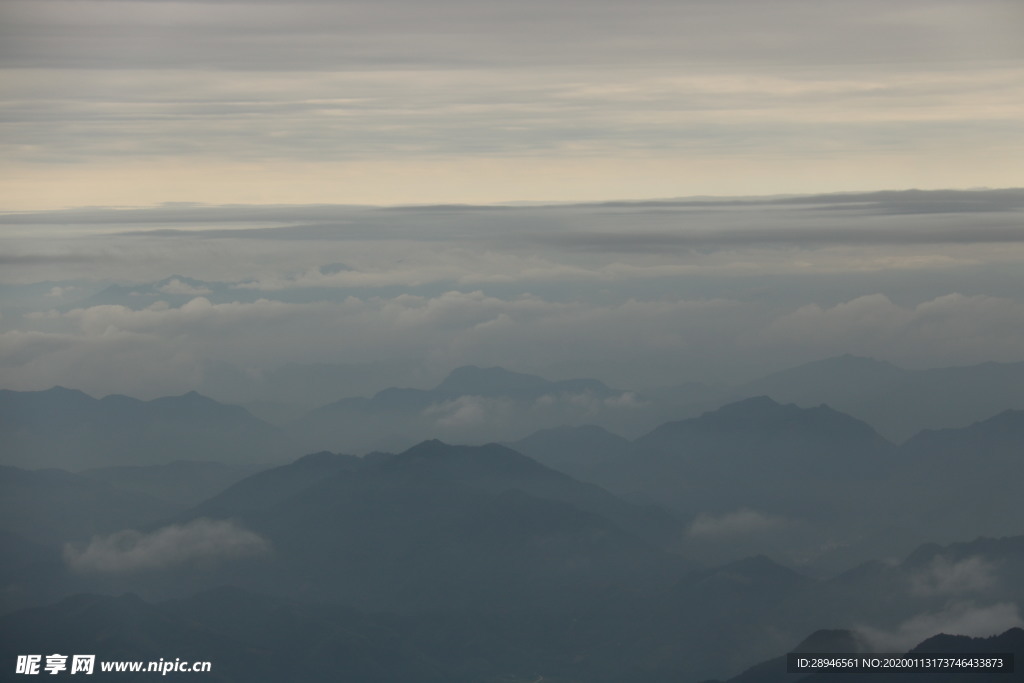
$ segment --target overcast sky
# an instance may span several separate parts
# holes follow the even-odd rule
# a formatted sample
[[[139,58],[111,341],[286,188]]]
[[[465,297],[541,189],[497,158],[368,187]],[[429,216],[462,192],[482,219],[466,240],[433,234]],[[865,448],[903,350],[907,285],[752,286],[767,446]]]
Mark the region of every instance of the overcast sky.
[[[842,195],[805,199],[811,193],[945,188],[1017,188],[1024,184],[1024,6],[1019,0],[671,0],[239,2],[0,0],[0,285],[0,388],[42,389],[58,383],[100,395],[117,392],[149,397],[209,387],[213,367],[256,377],[289,363],[333,363],[366,369],[352,394],[398,385],[429,386],[459,364],[498,365],[551,377],[594,376],[625,389],[693,380],[734,381],[847,351],[915,367],[1024,360],[1024,195],[1019,191]],[[703,195],[776,198],[626,202]]]
[[[139,206],[171,201],[222,203],[329,203],[484,202],[821,192],[837,190],[1018,186],[1024,173],[1024,8],[1018,0],[859,0],[855,3],[812,0],[515,0],[390,0],[323,2],[185,2],[154,0],[1,0],[0,6],[3,208],[25,210],[91,205]]]

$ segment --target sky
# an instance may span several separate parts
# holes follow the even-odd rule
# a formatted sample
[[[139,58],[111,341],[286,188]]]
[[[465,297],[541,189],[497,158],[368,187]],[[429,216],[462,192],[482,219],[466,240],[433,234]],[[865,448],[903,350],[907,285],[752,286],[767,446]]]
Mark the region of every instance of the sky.
[[[635,199],[699,195],[753,195],[884,189],[1018,186],[1024,169],[1024,6],[1015,0],[935,0],[828,2],[805,0],[566,0],[556,3],[527,0],[375,0],[371,2],[184,2],[157,0],[4,0],[0,2],[1,206],[7,210],[39,210],[81,206],[146,206],[175,200],[219,204],[377,204]]]
[[[155,0],[0,0],[0,387],[24,390],[63,386],[149,398],[196,389],[235,401],[282,368],[326,364],[342,368],[350,396],[394,386],[431,386],[459,365],[503,366],[556,379],[589,375],[626,390],[696,381],[734,382],[832,355],[856,353],[914,368],[1024,359],[1023,228],[1024,104],[1024,5],[1014,0],[803,1],[789,0],[562,1],[182,2]]]

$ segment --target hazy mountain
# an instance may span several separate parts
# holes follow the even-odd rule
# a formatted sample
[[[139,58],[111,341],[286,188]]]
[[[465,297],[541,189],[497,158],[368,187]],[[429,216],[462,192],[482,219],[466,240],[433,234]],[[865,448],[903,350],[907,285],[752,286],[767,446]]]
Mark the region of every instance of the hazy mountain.
[[[260,421],[239,407],[222,404],[193,392],[182,395],[145,401],[118,395],[95,399],[79,391],[55,387],[49,390],[34,392],[0,391],[0,439],[4,441],[3,463],[27,468],[58,467],[75,471],[106,466],[160,464],[185,459],[205,459],[246,464],[279,461],[293,455],[296,449],[283,431]]]
[[[232,517],[270,541],[275,554],[252,562],[248,586],[307,598],[317,595],[368,607],[409,610],[435,607],[553,604],[612,589],[644,593],[666,583],[685,565],[633,533],[663,539],[679,534],[677,524],[664,513],[632,506],[591,485],[581,484],[503,446],[455,447],[429,441],[397,455],[379,454],[360,460],[323,454],[254,475],[179,518]]]
[[[318,482],[343,472],[350,472],[359,469],[362,461],[354,456],[321,452],[305,456],[291,463],[262,471],[240,480],[222,492],[189,511],[188,517],[206,516],[228,517],[269,507],[292,498]]]
[[[580,680],[608,683],[691,681],[700,669],[691,665],[691,658],[702,654],[688,646],[692,631],[645,607],[628,609],[581,603],[572,610],[438,611],[420,615],[367,613],[323,603],[302,603],[223,587],[181,600],[150,604],[130,594],[114,598],[79,594],[49,606],[26,610],[0,618],[0,655],[10,662],[19,654],[47,651],[95,653],[98,660],[124,659],[154,661],[171,656],[187,661],[212,661],[211,680],[233,681],[330,680],[408,683],[526,683],[539,680],[563,683]]]
[[[0,466],[0,527],[38,544],[58,546],[69,540],[87,539],[91,536],[144,525],[168,516],[182,507],[147,495],[121,490],[107,483],[60,470],[29,470]]]
[[[825,562],[813,571],[827,574],[872,557],[871,548],[859,548],[849,556],[839,554],[833,562],[830,558],[877,521],[873,509],[876,490],[894,468],[894,448],[866,424],[823,405],[811,409],[779,404],[765,396],[736,402],[694,418],[666,423],[628,444],[624,453],[614,454],[621,444],[593,432],[587,437],[608,443],[608,457],[594,458],[582,433],[567,433],[558,456],[582,480],[591,481],[631,501],[661,505],[678,514],[689,527],[682,540],[685,552],[705,563],[718,564],[750,555],[767,554],[792,563]],[[537,435],[526,444],[558,443],[557,433]]]
[[[1024,409],[1024,363],[986,363],[970,366],[912,370],[906,370],[882,361],[847,354],[798,366],[731,389],[727,392],[734,397],[766,395],[780,402],[790,402],[806,407],[824,403],[867,422],[889,439],[900,442],[922,430],[964,426],[1007,409]]]
[[[464,395],[489,396],[498,396],[526,400],[533,400],[545,395],[589,393],[601,397],[608,397],[620,393],[609,388],[600,381],[591,379],[578,379],[558,381],[550,381],[538,376],[509,371],[501,367],[481,368],[473,365],[456,368],[433,390],[436,394],[445,395],[452,398]]]
[[[433,389],[387,388],[370,397],[348,397],[313,410],[290,425],[292,433],[303,439],[309,448],[361,452],[376,450],[402,450],[425,439],[436,438],[451,442],[472,443],[516,440],[540,429],[599,421],[611,428],[624,427],[627,431],[651,424],[652,415],[634,394],[610,389],[598,380],[584,379],[550,381],[535,375],[512,372],[499,367],[485,368],[466,366],[454,370]]]
[[[161,499],[182,506],[194,506],[263,468],[261,465],[238,465],[222,463],[181,460],[159,465],[126,465],[84,470],[80,474],[91,479],[105,482],[121,490],[134,492]]]
[[[524,438],[509,444],[510,447],[550,467],[585,481],[591,480],[594,470],[605,466],[614,459],[621,457],[630,450],[630,441],[595,425],[585,425],[577,427],[562,426],[538,431]]]
[[[62,595],[64,567],[60,548],[35,542],[5,529],[0,530],[0,614],[46,603]]]
[[[180,617],[131,595],[112,597],[92,595],[75,595],[50,606],[25,610],[0,617],[0,647],[5,662],[14,662],[19,654],[92,654],[96,656],[96,668],[93,675],[102,681],[105,676],[127,681],[143,681],[156,675],[169,680],[184,680],[197,677],[225,683],[246,680],[240,674],[258,681],[287,680],[296,663],[288,664],[279,653],[276,657],[205,627],[195,619]],[[173,661],[177,658],[187,661],[208,661],[213,662],[210,673],[155,674],[101,673],[99,662],[125,660],[154,661]]]
[[[1024,572],[1024,535],[999,538],[985,538],[946,545],[926,544],[919,546],[899,561],[872,561],[817,584],[814,590],[792,606],[805,628],[820,627],[827,624],[856,627],[875,640],[879,650],[898,651],[914,645],[907,639],[936,623],[936,633],[943,628],[983,627],[988,623],[1010,627],[1020,620],[1017,605],[1024,603],[1024,589],[1018,579]]]
[[[581,482],[504,446],[493,444],[477,447],[451,446],[434,440],[420,444],[404,453],[386,459],[387,467],[417,467],[442,472],[449,480],[494,494],[515,490],[538,498],[565,503],[581,510],[606,518],[631,533],[660,545],[675,542],[682,530],[679,521],[659,508],[631,504],[617,498],[605,490],[594,485]]]
[[[824,403],[835,406],[857,405],[881,393],[891,390],[913,373],[883,361],[846,354],[841,356],[808,363],[768,375],[763,378],[735,387],[731,390],[734,394],[745,396],[767,395],[780,402],[802,405],[813,405]]]
[[[900,449],[900,467],[887,488],[890,507],[904,525],[913,529],[921,540],[944,542],[972,536],[1016,534],[1021,531],[1020,519],[1024,519],[1024,504],[1018,484],[1024,476],[1024,411],[1003,411],[988,419],[963,428],[925,431],[908,440]]]
[[[823,405],[815,408],[800,408],[792,404],[782,405],[764,396],[740,401],[691,419],[666,423],[633,442],[631,455],[619,459],[608,473],[635,491],[687,514],[728,512],[742,506],[795,515],[827,515],[838,501],[833,497],[844,487],[878,479],[890,465],[892,446],[866,424]]]

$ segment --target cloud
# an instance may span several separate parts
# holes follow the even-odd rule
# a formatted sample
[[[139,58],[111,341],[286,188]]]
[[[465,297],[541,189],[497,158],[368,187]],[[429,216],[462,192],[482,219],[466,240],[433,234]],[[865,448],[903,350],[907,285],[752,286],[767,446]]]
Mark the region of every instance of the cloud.
[[[744,508],[720,515],[700,514],[691,524],[687,532],[690,537],[727,537],[742,536],[760,533],[786,526],[788,522],[785,518],[767,514],[754,510]]]
[[[983,362],[993,360],[1017,361],[1024,344],[1024,328],[1019,323],[1024,317],[1024,303],[1010,298],[982,295],[947,294],[910,306],[897,304],[883,293],[861,296],[826,308],[818,304],[808,304],[777,318],[764,328],[746,339],[751,346],[787,347],[819,358],[846,352],[919,365],[923,354],[932,365]]]
[[[981,591],[991,588],[996,583],[995,566],[981,556],[970,557],[954,562],[942,556],[937,556],[928,567],[911,577],[911,593],[918,596],[928,596],[943,595],[952,596]]]
[[[436,421],[436,427],[448,430],[460,430],[486,427],[490,423],[499,423],[511,416],[515,408],[514,402],[506,399],[465,395],[449,401],[432,404],[423,410],[423,416]]]
[[[234,522],[201,518],[182,525],[171,525],[147,534],[129,529],[104,537],[94,537],[83,549],[68,543],[64,549],[64,560],[73,571],[87,573],[109,573],[113,574],[160,570],[195,564],[208,565],[230,560],[261,555],[270,551],[269,542],[256,534],[241,527]]]
[[[203,286],[194,286],[184,282],[177,278],[175,278],[159,288],[159,292],[175,295],[185,295],[198,297],[212,294],[212,290]]]
[[[533,400],[520,400],[503,397],[467,395],[429,405],[420,414],[428,422],[424,428],[431,436],[454,442],[513,441],[543,428],[598,423],[625,431],[635,430],[638,419],[646,425],[641,409],[644,405],[630,391],[603,397],[588,392],[545,394]]]
[[[986,637],[1001,633],[1011,628],[1024,626],[1018,606],[1007,602],[981,607],[972,602],[966,601],[955,603],[938,612],[920,614],[902,622],[894,631],[861,626],[855,629],[866,637],[877,651],[902,652],[909,650],[928,638],[940,634]]]

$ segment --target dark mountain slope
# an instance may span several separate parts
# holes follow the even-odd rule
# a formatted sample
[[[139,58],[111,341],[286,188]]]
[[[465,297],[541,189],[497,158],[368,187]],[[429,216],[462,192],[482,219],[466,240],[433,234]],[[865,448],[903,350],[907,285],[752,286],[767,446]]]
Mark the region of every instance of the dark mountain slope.
[[[266,592],[283,592],[306,599],[318,596],[369,608],[411,610],[442,606],[482,608],[525,604],[554,605],[610,590],[644,593],[667,584],[682,571],[683,562],[630,532],[663,538],[679,527],[666,515],[627,504],[596,487],[580,483],[502,446],[460,447],[429,441],[398,455],[379,454],[362,459],[320,453],[246,479],[177,519],[232,517],[271,541],[273,556],[254,561],[240,585]]]

